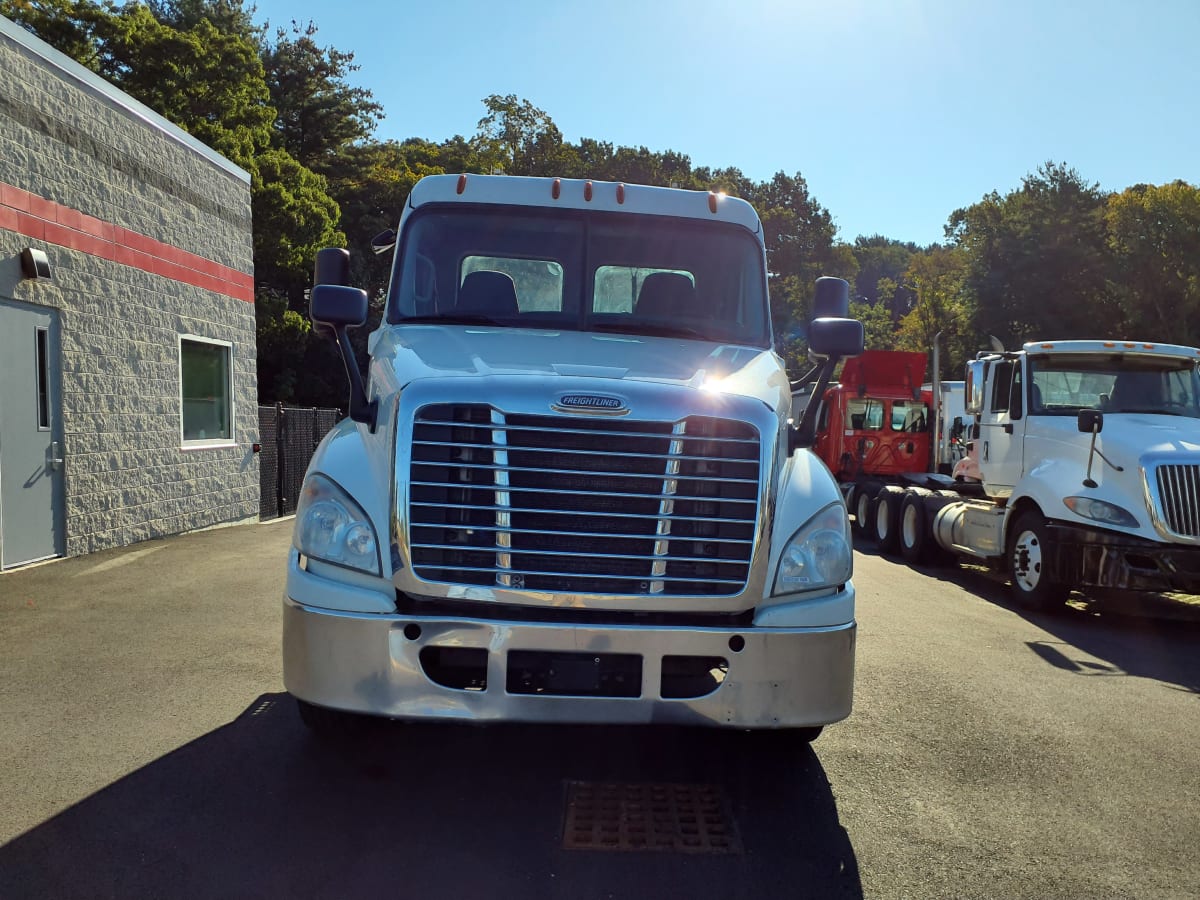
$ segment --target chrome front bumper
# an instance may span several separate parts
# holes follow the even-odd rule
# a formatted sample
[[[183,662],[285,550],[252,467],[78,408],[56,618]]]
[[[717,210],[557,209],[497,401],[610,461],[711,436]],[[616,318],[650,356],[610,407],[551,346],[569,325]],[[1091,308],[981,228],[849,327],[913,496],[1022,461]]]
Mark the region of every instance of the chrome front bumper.
[[[287,690],[300,699],[329,708],[401,719],[443,718],[476,721],[584,723],[671,723],[746,728],[773,728],[824,725],[844,719],[851,711],[856,625],[799,628],[749,627],[743,629],[549,624],[476,619],[352,613],[309,607],[285,596],[283,622],[284,679]],[[533,651],[550,654],[634,655],[641,658],[641,685],[637,696],[568,696],[509,692],[509,651]],[[709,694],[683,699],[663,699],[662,661],[664,656],[713,657],[728,661],[724,679]],[[420,652],[426,647],[471,648],[486,662],[486,688],[480,690],[445,687],[430,678]]]

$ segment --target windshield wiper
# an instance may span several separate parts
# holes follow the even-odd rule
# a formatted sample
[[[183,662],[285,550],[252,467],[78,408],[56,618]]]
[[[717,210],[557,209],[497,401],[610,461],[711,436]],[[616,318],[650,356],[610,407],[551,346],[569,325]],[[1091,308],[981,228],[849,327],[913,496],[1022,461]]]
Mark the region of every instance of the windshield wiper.
[[[479,314],[471,314],[467,315],[448,315],[403,317],[396,324],[425,324],[480,325],[500,326],[511,324],[491,317]]]
[[[714,342],[718,342],[722,339],[701,333],[697,330],[685,326],[636,322],[612,323],[598,322],[593,320],[588,323],[589,330],[645,335],[651,336],[682,337]]]

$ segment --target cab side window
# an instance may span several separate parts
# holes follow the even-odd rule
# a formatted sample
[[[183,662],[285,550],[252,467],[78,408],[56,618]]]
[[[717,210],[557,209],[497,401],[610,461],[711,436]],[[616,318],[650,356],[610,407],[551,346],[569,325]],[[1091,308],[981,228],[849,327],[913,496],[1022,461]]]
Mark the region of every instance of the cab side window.
[[[991,397],[990,412],[1007,412],[1010,408],[1010,398],[1013,385],[1016,366],[1015,362],[1009,361],[994,362],[993,388]],[[1019,377],[1017,383],[1019,390]]]

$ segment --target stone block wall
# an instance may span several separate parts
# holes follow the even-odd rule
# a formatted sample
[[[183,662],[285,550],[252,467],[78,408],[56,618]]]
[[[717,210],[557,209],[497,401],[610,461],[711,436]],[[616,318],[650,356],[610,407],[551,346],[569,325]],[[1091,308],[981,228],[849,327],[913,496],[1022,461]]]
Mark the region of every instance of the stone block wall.
[[[65,456],[65,530],[67,556],[160,536],[258,517],[259,503],[257,399],[249,176],[237,167],[10,22],[0,18],[0,226],[0,298],[58,309],[61,332],[61,408]],[[179,335],[197,336],[231,343],[234,446],[197,449],[182,447]],[[51,282],[22,280],[17,255],[28,246],[46,251],[54,274]]]

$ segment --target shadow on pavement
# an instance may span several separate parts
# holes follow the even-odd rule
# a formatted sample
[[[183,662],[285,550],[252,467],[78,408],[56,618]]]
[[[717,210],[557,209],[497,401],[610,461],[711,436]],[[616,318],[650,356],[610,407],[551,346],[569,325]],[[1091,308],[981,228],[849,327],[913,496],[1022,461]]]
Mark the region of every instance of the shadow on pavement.
[[[1190,692],[1200,693],[1200,607],[1178,601],[1164,595],[1132,592],[1110,595],[1074,592],[1068,605],[1049,614],[1022,609],[1012,601],[1007,579],[980,566],[919,566],[909,567],[929,577],[958,586],[967,593],[1007,610],[1057,637],[1059,641],[1027,641],[1028,649],[1052,666],[1081,675],[1126,675],[1158,680]],[[855,544],[856,553],[880,556],[874,547]],[[890,559],[895,565],[908,565],[898,558]],[[1092,659],[1084,658],[1071,651],[1079,651]]]
[[[381,723],[350,748],[330,748],[307,735],[287,694],[263,695],[237,719],[146,766],[0,848],[0,897],[336,897],[387,896],[428,898],[789,897],[862,897],[856,857],[820,762],[811,749],[758,740],[762,735],[670,728],[495,726],[489,728]],[[741,855],[693,855],[643,851],[609,852],[560,849],[566,782],[570,780],[717,784],[727,797],[743,844]]]

